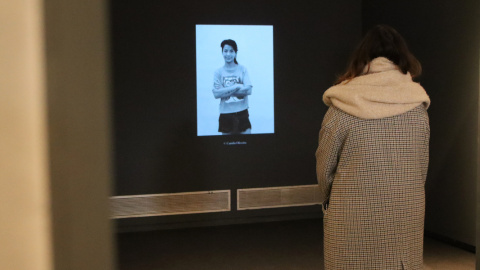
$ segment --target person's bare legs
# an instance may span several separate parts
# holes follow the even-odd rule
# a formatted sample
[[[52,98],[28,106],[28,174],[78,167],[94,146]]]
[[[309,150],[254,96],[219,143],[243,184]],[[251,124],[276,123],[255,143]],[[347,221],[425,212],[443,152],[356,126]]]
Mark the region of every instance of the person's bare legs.
[[[228,133],[222,132],[222,135],[228,135],[243,134],[251,134],[251,128],[248,129],[242,132],[238,133],[234,133],[232,132],[233,133]]]
[[[241,134],[251,134],[251,128],[248,129],[240,133]]]

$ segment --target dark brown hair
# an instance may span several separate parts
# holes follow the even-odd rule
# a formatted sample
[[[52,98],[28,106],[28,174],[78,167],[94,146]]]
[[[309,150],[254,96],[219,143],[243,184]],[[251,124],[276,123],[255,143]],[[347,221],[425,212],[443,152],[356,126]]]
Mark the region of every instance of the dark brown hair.
[[[405,41],[401,35],[392,27],[385,25],[377,25],[366,33],[366,35],[355,50],[347,67],[347,71],[337,79],[336,84],[338,84],[344,81],[349,81],[354,78],[363,74],[364,68],[369,65],[372,60],[378,57],[384,57],[388,59],[398,66],[401,71],[405,74],[409,71],[412,77],[416,77],[420,75],[422,71],[421,64],[409,50]]]
[[[222,52],[223,50],[225,45],[228,45],[232,47],[236,54],[238,50],[238,49],[237,45],[235,41],[230,39],[226,39],[228,40],[223,40],[221,43]],[[234,63],[237,64],[238,64],[237,59],[236,61],[236,56],[234,59]]]

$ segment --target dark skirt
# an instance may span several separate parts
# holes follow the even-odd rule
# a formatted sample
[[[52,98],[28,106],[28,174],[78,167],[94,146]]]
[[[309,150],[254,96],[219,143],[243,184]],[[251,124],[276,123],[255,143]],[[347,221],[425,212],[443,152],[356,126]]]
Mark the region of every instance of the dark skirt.
[[[219,121],[219,127],[218,131],[224,133],[231,133],[235,134],[243,132],[252,127],[249,119],[248,109],[238,112],[234,113],[220,114]]]

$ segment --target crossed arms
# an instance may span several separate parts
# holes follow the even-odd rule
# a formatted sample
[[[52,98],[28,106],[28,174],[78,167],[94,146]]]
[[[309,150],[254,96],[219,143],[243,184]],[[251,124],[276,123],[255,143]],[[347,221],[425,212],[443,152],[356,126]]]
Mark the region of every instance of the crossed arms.
[[[217,99],[220,98],[224,98],[232,96],[238,97],[242,98],[248,95],[251,95],[252,91],[252,86],[250,85],[245,86],[242,84],[234,84],[234,85],[227,87],[222,88],[218,85],[212,90],[215,98]]]

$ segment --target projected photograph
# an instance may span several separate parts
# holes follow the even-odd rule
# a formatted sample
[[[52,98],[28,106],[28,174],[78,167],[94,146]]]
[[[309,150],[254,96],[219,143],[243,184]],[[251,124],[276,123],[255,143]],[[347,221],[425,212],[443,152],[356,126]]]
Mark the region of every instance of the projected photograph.
[[[250,134],[263,134],[274,133],[274,99],[273,40],[273,26],[258,25],[196,25],[196,60],[197,82],[197,136],[204,136]]]

